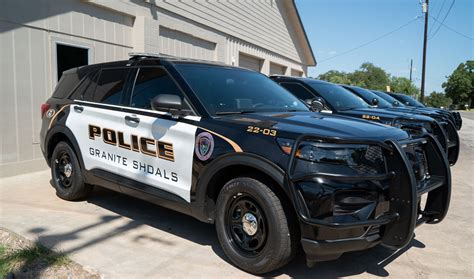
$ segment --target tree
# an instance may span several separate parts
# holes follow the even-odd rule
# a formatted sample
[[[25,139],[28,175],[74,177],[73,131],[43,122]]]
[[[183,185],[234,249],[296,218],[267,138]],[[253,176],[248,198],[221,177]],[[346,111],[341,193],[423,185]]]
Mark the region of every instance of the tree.
[[[351,82],[349,78],[347,73],[339,71],[333,70],[331,70],[327,72],[319,75],[318,78],[318,79],[323,80],[334,83],[339,84],[351,84]]]
[[[447,96],[451,98],[455,102],[453,103],[461,105],[468,104],[472,108],[474,105],[474,60],[469,60],[465,63],[461,63],[453,72],[448,78],[446,82],[442,84],[442,86]]]
[[[378,67],[371,63],[366,62],[361,65],[359,69],[351,73],[344,72],[335,70],[331,70],[318,76],[319,79],[338,84],[343,84],[354,85],[369,89],[386,91],[387,84],[391,86],[391,91],[403,93],[410,95],[417,95],[418,89],[409,79],[402,77],[391,77],[386,71],[379,67]]]
[[[392,77],[390,81],[390,87],[392,92],[403,93],[409,95],[414,96],[418,93],[418,89],[408,78],[402,77]]]
[[[452,103],[452,99],[448,97],[443,93],[436,92],[432,92],[429,96],[427,96],[425,100],[427,105],[428,106],[441,108],[440,107],[446,108],[449,107]]]
[[[382,68],[378,67],[371,63],[365,62],[360,66],[359,70],[354,71],[354,72],[349,74],[349,79],[351,80],[351,84],[370,89],[381,90],[385,91],[387,85],[389,85],[390,80],[390,76]]]

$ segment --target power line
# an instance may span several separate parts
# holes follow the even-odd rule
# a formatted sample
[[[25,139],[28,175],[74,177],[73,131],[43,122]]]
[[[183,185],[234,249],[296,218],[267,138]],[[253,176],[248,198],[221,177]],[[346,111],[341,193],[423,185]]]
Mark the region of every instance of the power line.
[[[333,56],[326,59],[320,60],[319,63],[327,61],[337,57],[341,56],[359,49],[377,41],[388,36],[405,27],[412,23],[421,18],[420,16],[416,16],[415,18],[404,24],[395,29],[380,36],[372,40],[367,42],[348,50]]]
[[[434,37],[440,29],[442,24],[443,26],[444,22],[448,16],[453,6],[456,1],[457,0],[453,0],[450,5],[448,10],[443,19],[441,22],[437,20],[435,21],[439,23],[438,27],[434,32],[430,39],[430,40],[434,38]]]
[[[471,40],[474,40],[474,38],[471,37],[460,32],[456,30],[451,27],[450,27],[436,19],[437,18],[431,17],[431,18],[440,24],[440,26],[442,26],[451,31],[459,35]]]
[[[441,10],[442,11],[445,4],[446,0],[443,0],[442,4],[439,10],[438,11],[436,18],[439,18],[441,14]],[[431,29],[429,33],[430,36],[432,33],[431,31],[434,29]],[[433,11],[435,10],[435,6],[433,6]],[[435,4],[437,3],[436,1]],[[434,23],[433,26],[434,28]]]

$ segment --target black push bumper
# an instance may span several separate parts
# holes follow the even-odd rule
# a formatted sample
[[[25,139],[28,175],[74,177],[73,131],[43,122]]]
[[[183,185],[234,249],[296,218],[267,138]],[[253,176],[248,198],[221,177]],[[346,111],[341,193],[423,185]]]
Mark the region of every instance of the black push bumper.
[[[294,207],[299,218],[302,237],[302,245],[307,257],[308,263],[335,259],[345,252],[367,249],[380,243],[398,250],[407,245],[412,239],[415,227],[423,223],[429,223],[433,224],[441,221],[447,213],[450,199],[451,183],[449,164],[438,141],[432,135],[426,134],[421,138],[399,142],[391,140],[380,142],[368,140],[344,140],[336,138],[324,138],[314,135],[302,135],[294,142],[290,156],[288,167],[287,183]],[[312,172],[295,174],[296,155],[300,145],[303,141],[314,141],[337,144],[364,144],[370,146],[376,146],[382,149],[386,164],[384,173],[351,175],[335,173]],[[318,200],[311,200],[309,205],[301,183],[316,183],[323,181],[325,189],[336,189],[340,183],[360,185],[370,184],[381,189],[377,203],[384,204],[386,208],[378,213],[374,210],[370,215],[359,214],[357,210],[344,218],[329,214],[317,216],[310,209],[318,206]],[[427,194],[426,202],[422,208],[422,197]],[[326,198],[322,203],[328,203]]]

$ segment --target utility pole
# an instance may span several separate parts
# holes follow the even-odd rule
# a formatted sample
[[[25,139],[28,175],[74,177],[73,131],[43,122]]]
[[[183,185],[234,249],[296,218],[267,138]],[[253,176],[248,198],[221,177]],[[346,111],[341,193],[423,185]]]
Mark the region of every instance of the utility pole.
[[[413,59],[411,59],[410,64],[410,72],[409,79],[411,83],[412,81],[412,73],[413,63]]]
[[[425,84],[426,64],[426,60],[427,40],[428,23],[429,13],[429,0],[425,0],[425,1],[422,5],[422,11],[425,15],[424,36],[423,53],[422,70],[420,100],[422,102],[424,102],[425,90]]]

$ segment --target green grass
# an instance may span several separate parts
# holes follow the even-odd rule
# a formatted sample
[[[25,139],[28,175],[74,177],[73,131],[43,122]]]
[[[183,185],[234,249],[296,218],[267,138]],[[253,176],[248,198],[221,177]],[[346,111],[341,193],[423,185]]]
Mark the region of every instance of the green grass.
[[[71,261],[66,254],[62,253],[57,253],[52,251],[38,243],[35,243],[33,246],[15,251],[9,251],[6,246],[0,244],[0,278],[4,278],[8,273],[13,271],[15,267],[22,266],[26,267],[26,269],[34,263],[40,261],[45,263],[50,266],[61,266],[69,264]]]

